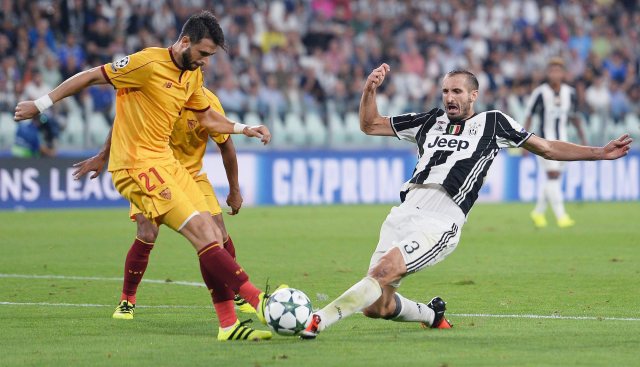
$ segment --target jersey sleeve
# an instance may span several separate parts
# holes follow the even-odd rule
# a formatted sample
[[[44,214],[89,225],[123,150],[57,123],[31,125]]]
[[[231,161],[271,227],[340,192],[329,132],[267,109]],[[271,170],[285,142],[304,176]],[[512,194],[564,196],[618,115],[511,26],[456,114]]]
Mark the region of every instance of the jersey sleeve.
[[[411,113],[394,116],[390,118],[391,126],[398,139],[416,143],[416,136],[418,132],[429,118],[431,114],[430,112],[425,112],[421,113]]]
[[[204,87],[204,91],[209,101],[211,107],[217,112],[224,116],[225,116],[225,112],[217,96],[210,91]],[[227,134],[214,133],[210,135],[213,141],[218,144],[223,144],[229,139],[230,135]]]
[[[145,50],[126,56],[119,60],[103,65],[101,70],[105,79],[117,89],[130,88],[139,88],[146,84],[153,72],[154,61]]]
[[[495,112],[495,127],[497,143],[500,148],[516,147],[520,147],[532,134],[524,129],[521,125],[508,115],[500,112]]]
[[[525,119],[530,117],[537,113],[539,113],[544,109],[543,102],[542,92],[541,88],[536,88],[533,92],[527,103],[525,111]]]
[[[569,117],[573,117],[574,118],[578,116],[578,103],[577,94],[576,90],[572,88],[570,94],[570,98],[571,104],[569,112]]]
[[[204,89],[202,72],[199,69],[194,79],[195,79],[196,87],[184,106],[187,109],[196,112],[204,112],[208,110],[211,106]]]

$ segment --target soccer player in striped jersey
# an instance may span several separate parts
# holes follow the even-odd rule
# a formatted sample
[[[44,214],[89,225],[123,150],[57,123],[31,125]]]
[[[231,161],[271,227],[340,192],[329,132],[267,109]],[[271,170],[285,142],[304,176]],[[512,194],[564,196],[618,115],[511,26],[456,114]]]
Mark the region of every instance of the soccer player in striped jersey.
[[[209,139],[213,140],[220,150],[230,189],[227,203],[231,209],[230,215],[236,215],[240,210],[242,203],[238,178],[238,168],[235,148],[229,134],[209,134],[199,123],[194,112],[184,109],[175,124],[169,143],[175,157],[189,172],[206,198],[208,207],[215,223],[222,232],[223,246],[235,260],[236,253],[234,244],[226,229],[222,216],[222,210],[206,173],[202,173],[203,161]],[[129,320],[134,318],[137,289],[144,275],[149,261],[149,257],[158,236],[159,228],[149,221],[137,207],[131,204],[129,216],[137,225],[136,237],[127,254],[125,263],[123,287],[120,302],[113,314],[113,318]],[[76,170],[73,174],[76,181],[91,171],[91,179],[97,178],[108,160],[111,140],[109,136],[100,152],[95,156],[75,164]],[[205,87],[204,92],[213,108],[222,115],[226,115],[217,96]],[[255,309],[240,296],[236,295],[234,301],[239,310],[246,313],[255,313]]]
[[[402,278],[441,261],[455,249],[460,239],[461,230],[474,203],[491,164],[500,149],[508,147],[522,147],[533,153],[552,160],[585,160],[616,159],[627,154],[631,140],[626,134],[602,147],[590,147],[559,141],[550,141],[529,133],[510,117],[498,110],[476,113],[473,106],[478,94],[478,81],[472,73],[463,70],[448,72],[442,80],[442,99],[445,109],[435,108],[427,112],[388,117],[379,115],[376,103],[376,91],[390,71],[388,64],[382,64],[369,75],[365,83],[360,105],[360,128],[367,135],[392,136],[415,143],[418,149],[418,160],[413,176],[404,184],[400,194],[402,202],[399,206],[392,208],[381,228],[379,242],[372,256],[367,275],[336,299],[313,315],[307,327],[300,335],[305,339],[313,339],[323,330],[340,320],[360,310],[368,317],[403,322],[418,322],[429,328],[451,328],[450,323],[445,318],[446,303],[439,297],[435,297],[427,304],[407,299],[397,292]]]
[[[168,143],[176,120],[183,109],[193,110],[200,124],[210,133],[235,133],[258,138],[266,145],[272,136],[266,126],[249,126],[231,121],[213,110],[203,91],[203,76],[200,68],[206,59],[225,46],[224,34],[215,16],[206,10],[191,16],[184,25],[177,41],[169,48],[148,48],[111,63],[79,73],[66,80],[49,93],[33,101],[22,101],[16,106],[14,119],[18,121],[34,117],[62,99],[74,94],[91,85],[111,83],[116,90],[116,116],[114,121],[108,169],[111,173],[114,185],[120,194],[142,211],[146,217],[156,225],[164,224],[186,237],[197,252],[202,277],[211,295],[221,326],[218,335],[218,340],[257,339],[271,339],[271,332],[252,329],[237,319],[234,306],[234,294],[239,294],[256,309],[258,318],[266,325],[263,312],[268,295],[253,285],[245,271],[222,246],[222,233],[213,221],[206,204],[206,199],[189,173],[174,157]]]
[[[581,122],[577,112],[577,99],[575,89],[564,83],[566,71],[564,61],[560,58],[552,58],[547,65],[547,73],[548,81],[537,87],[533,92],[529,100],[526,111],[525,128],[528,132],[532,123],[532,116],[536,113],[539,117],[539,136],[548,140],[555,140],[568,141],[567,132],[567,123],[571,122],[575,126],[582,144],[587,145]],[[547,227],[545,212],[549,202],[557,220],[557,225],[562,228],[573,226],[574,222],[565,211],[564,202],[561,186],[561,177],[566,163],[554,160],[549,160],[537,156],[538,166],[546,172],[546,179],[543,186],[539,188],[536,208],[529,214],[537,228]]]

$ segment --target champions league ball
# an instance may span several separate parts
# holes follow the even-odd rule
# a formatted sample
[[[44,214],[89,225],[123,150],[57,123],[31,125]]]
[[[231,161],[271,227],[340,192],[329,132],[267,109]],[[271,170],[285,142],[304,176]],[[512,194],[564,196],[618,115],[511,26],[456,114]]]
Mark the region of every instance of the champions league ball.
[[[265,307],[265,317],[269,328],[280,335],[289,336],[295,335],[306,328],[313,312],[310,300],[306,294],[299,290],[291,288],[283,288],[273,293],[270,297]]]

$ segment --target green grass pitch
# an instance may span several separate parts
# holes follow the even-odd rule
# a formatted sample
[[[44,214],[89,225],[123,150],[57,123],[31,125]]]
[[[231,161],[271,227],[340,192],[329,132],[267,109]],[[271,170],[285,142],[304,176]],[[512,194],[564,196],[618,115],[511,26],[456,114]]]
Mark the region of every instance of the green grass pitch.
[[[534,230],[527,216],[533,205],[524,204],[478,205],[472,210],[457,250],[444,261],[404,280],[401,291],[405,296],[425,301],[438,294],[447,300],[449,317],[456,327],[450,330],[422,330],[415,324],[370,320],[358,313],[325,331],[315,342],[277,336],[269,342],[216,342],[217,324],[206,288],[176,284],[175,281],[201,282],[196,255],[186,241],[163,226],[145,278],[167,282],[143,283],[139,289],[137,314],[133,321],[112,320],[111,315],[120,293],[122,265],[136,228],[127,219],[127,209],[0,212],[0,323],[3,335],[0,344],[0,366],[384,366],[638,366],[640,338],[640,203],[575,203],[567,207],[578,225],[562,231],[552,223],[546,230]],[[305,291],[319,308],[364,276],[382,222],[391,206],[333,206],[327,207],[244,208],[238,217],[224,217],[237,248],[239,259],[257,285],[285,283]],[[526,318],[522,315],[575,316],[583,319]],[[514,315],[503,319],[486,315]]]

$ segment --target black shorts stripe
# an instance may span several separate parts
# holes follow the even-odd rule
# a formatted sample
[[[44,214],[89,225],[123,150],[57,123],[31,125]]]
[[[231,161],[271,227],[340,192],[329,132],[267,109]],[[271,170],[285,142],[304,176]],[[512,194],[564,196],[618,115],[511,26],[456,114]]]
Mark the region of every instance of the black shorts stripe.
[[[455,223],[452,226],[451,230],[444,232],[439,240],[431,249],[421,256],[407,264],[407,272],[412,272],[418,269],[423,265],[427,263],[437,256],[446,246],[450,239],[454,237],[457,233],[458,227]]]

